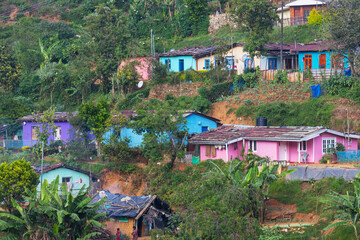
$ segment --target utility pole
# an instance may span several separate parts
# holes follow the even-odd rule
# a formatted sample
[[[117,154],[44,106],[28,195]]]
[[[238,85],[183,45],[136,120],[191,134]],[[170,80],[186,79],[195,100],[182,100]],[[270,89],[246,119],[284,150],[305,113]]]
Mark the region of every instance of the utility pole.
[[[283,13],[284,1],[282,0],[281,3],[281,38],[280,53],[280,69],[283,69]]]
[[[43,180],[43,165],[44,151],[44,142],[42,142],[42,152],[41,167],[41,176],[40,191],[40,198],[41,196],[41,192]]]

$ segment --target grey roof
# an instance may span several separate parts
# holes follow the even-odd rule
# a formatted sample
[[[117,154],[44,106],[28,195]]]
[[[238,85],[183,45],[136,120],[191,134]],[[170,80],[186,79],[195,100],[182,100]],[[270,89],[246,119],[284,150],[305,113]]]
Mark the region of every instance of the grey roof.
[[[189,143],[196,144],[229,144],[244,139],[248,140],[271,141],[292,141],[297,142],[302,141],[306,141],[313,138],[318,136],[324,132],[328,132],[335,135],[342,136],[348,136],[343,133],[322,127],[318,127],[296,126],[298,127],[275,126],[247,127],[236,125],[223,125],[223,126],[210,130],[210,131],[201,133],[192,137],[189,141]],[[354,134],[350,134],[350,138],[360,138],[360,135]]]
[[[72,112],[55,112],[54,115],[54,121],[57,122],[66,122],[68,121],[70,117],[75,116],[79,113],[76,111]],[[21,118],[17,119],[17,121],[24,122],[34,122],[38,121],[39,118],[43,116],[43,114],[41,113],[37,114],[34,114],[25,116]]]
[[[107,198],[105,203],[101,207],[98,212],[106,212],[108,217],[114,217],[112,218],[121,217],[126,217],[135,218],[146,212],[152,205],[157,209],[168,211],[170,206],[166,203],[159,200],[156,195],[140,196],[134,196],[119,194],[118,193],[114,194],[109,191],[110,190],[106,190],[96,194],[93,198],[89,204],[96,203],[102,199],[101,195],[104,194]]]
[[[52,164],[44,163],[43,166],[43,173],[46,173],[59,168],[64,168],[68,169],[85,174],[89,176],[90,176],[90,172],[84,170],[80,168],[73,167],[62,163],[56,164]],[[32,165],[32,167],[37,174],[41,174],[41,165]],[[95,178],[94,174],[91,174],[93,178],[94,176]]]

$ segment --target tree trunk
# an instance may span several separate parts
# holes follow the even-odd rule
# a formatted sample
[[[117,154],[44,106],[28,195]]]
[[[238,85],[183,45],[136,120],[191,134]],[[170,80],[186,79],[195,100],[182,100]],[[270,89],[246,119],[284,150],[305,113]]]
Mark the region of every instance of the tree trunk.
[[[99,143],[96,139],[95,141],[95,145],[97,152],[97,157],[100,157],[101,155],[100,142]]]
[[[177,154],[176,153],[172,153],[170,157],[171,162],[170,163],[170,167],[173,168],[174,164],[174,163],[176,159]]]

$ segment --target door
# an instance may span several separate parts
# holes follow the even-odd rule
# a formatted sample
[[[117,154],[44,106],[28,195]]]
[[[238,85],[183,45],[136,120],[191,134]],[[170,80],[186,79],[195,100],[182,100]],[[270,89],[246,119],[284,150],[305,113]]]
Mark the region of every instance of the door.
[[[185,60],[181,59],[179,61],[179,72],[185,71],[184,70],[184,61]]]
[[[279,160],[287,160],[287,143],[285,142],[280,142],[279,145]]]
[[[312,69],[312,55],[305,55],[304,58],[304,70],[311,69]]]
[[[325,69],[326,67],[326,54],[320,54],[319,59],[319,68],[321,69]]]
[[[268,69],[271,70],[276,70],[277,68],[277,59],[275,58],[269,58],[268,61]]]

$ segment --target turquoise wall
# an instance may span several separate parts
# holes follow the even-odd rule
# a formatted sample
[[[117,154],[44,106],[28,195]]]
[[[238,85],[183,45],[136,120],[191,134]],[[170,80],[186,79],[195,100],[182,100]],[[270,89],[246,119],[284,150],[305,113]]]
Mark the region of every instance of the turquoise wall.
[[[209,130],[217,127],[217,123],[207,118],[200,116],[196,114],[192,114],[186,117],[187,122],[186,125],[189,131],[188,132],[189,134],[196,133],[201,133],[202,131],[202,127],[208,127]],[[138,147],[142,144],[143,136],[142,134],[136,134],[132,129],[128,128],[123,128],[121,131],[121,139],[123,140],[127,137],[130,141],[129,146],[133,148]],[[103,137],[104,139],[104,143],[108,143],[112,134],[113,134],[113,130],[110,130],[105,133]]]
[[[301,70],[303,71],[304,69],[304,63],[303,59],[305,55],[312,55],[312,69],[320,69],[319,66],[319,58],[321,54],[326,54],[326,69],[331,69],[331,54],[334,54],[331,52],[302,52],[300,53],[299,54],[299,65]],[[348,67],[348,63],[346,59],[344,59],[344,65],[346,69]]]
[[[217,128],[217,123],[211,120],[195,114],[191,114],[190,116],[186,117],[188,130],[189,130],[188,132],[189,134],[196,133],[201,133],[202,131],[202,127],[208,127],[208,130],[212,129]]]
[[[77,194],[80,189],[85,184],[87,188],[90,184],[90,178],[88,175],[72,170],[65,168],[60,168],[47,172],[43,174],[43,182],[45,179],[50,183],[57,178],[55,177],[59,176],[59,184],[60,182],[59,191],[62,182],[62,178],[65,177],[71,177],[71,181],[73,182],[72,193]],[[75,183],[75,181],[80,180],[78,179],[82,179],[82,183]],[[40,192],[40,182],[37,188],[37,191]],[[39,180],[41,180],[41,175],[39,175]],[[61,192],[60,190],[59,193]]]
[[[189,70],[191,69],[196,70],[196,60],[191,56],[174,56],[172,57],[161,57],[159,58],[159,62],[165,65],[165,60],[170,60],[170,66],[169,71],[178,72],[179,72],[179,60],[184,60],[184,71]]]

